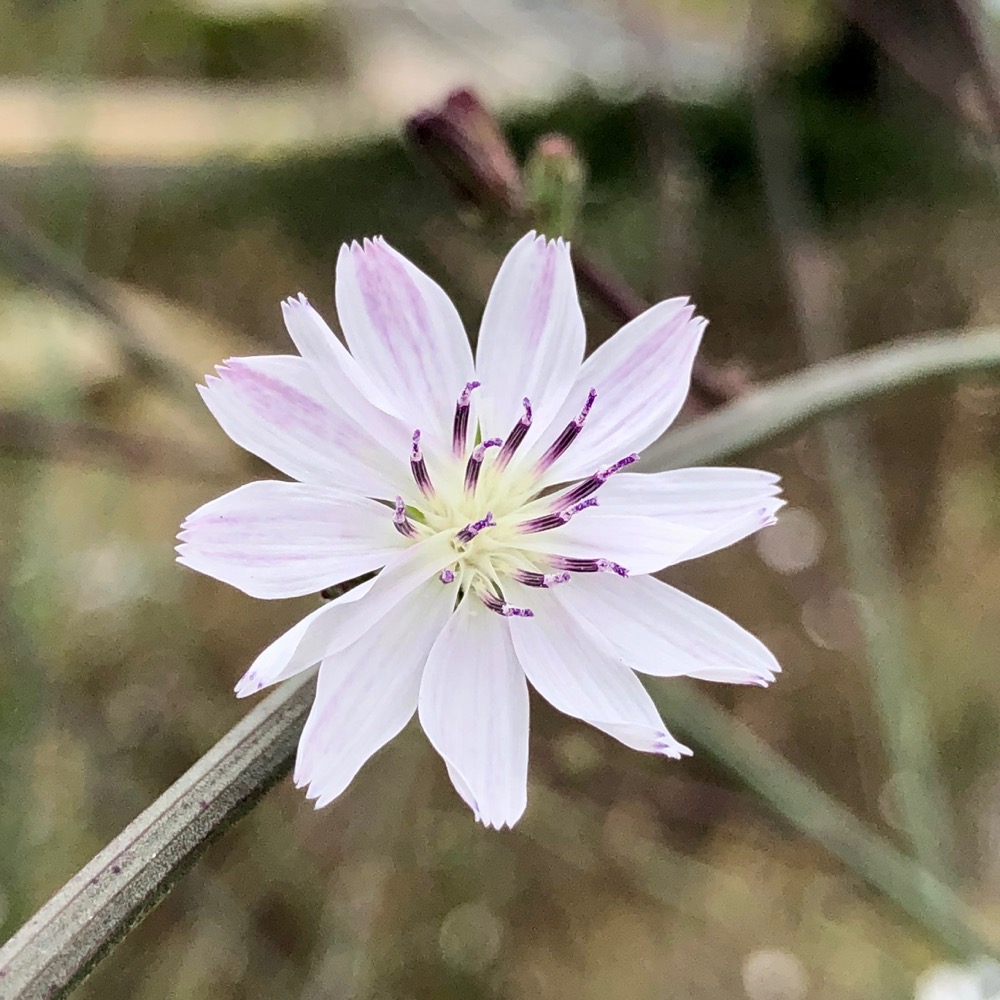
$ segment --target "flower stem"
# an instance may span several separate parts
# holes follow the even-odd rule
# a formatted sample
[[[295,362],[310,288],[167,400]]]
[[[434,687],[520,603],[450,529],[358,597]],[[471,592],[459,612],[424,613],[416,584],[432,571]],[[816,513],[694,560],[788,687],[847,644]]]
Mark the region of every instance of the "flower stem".
[[[847,808],[825,793],[819,786],[691,684],[673,679],[669,684],[659,684],[650,692],[672,730],[698,747],[801,832],[823,846],[959,958],[998,954],[996,949],[973,928],[963,904],[946,884],[873,831]]]
[[[292,679],[263,701],[47,902],[0,950],[0,995],[6,1000],[48,1000],[65,995],[89,974],[134,925],[139,923],[208,844],[253,807],[263,794],[289,770],[299,735],[313,698],[313,672]]]
[[[949,330],[861,351],[818,364],[758,387],[743,397],[687,425],[674,429],[643,450],[641,470],[651,472],[723,460],[800,429],[819,417],[845,410],[850,406],[940,377],[1000,368],[1000,326],[968,331]]]

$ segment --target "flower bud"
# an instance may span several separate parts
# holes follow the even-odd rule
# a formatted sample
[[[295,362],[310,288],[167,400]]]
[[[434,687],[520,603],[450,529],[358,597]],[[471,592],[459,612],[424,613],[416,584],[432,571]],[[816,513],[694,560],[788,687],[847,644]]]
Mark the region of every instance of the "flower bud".
[[[423,152],[452,188],[453,195],[461,202],[482,210],[520,213],[524,208],[524,194],[517,163],[497,121],[472,90],[461,89],[453,92],[440,107],[419,112],[407,121],[405,128],[408,139]]]
[[[534,224],[542,231],[550,235],[571,236],[579,219],[586,186],[586,169],[577,149],[569,138],[560,134],[547,134],[537,141],[525,165],[525,184],[528,204]]]

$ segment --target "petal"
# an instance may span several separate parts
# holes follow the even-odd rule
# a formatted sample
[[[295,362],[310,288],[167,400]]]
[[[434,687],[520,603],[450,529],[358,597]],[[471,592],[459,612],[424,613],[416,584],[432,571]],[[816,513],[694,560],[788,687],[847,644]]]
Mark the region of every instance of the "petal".
[[[381,567],[396,551],[412,543],[393,528],[391,509],[365,497],[355,497],[319,486],[273,481],[251,482],[200,507],[181,526],[178,562],[236,587],[254,598],[284,598],[316,593],[333,584]]]
[[[692,468],[672,470],[659,473],[619,473],[611,477],[600,489],[597,495],[601,507],[635,515],[662,517],[677,523],[707,526],[730,520],[735,516],[758,507],[780,492],[779,477],[771,473],[750,469],[724,468]]]
[[[281,306],[288,332],[300,354],[308,363],[329,397],[336,401],[392,453],[406,457],[408,453],[413,428],[391,415],[392,404],[385,399],[322,317],[301,293],[298,297],[285,300]]]
[[[239,699],[256,693],[266,687],[291,677],[312,666],[319,658],[311,663],[301,664],[295,655],[306,634],[318,627],[317,623],[328,615],[341,613],[344,606],[359,601],[370,592],[375,583],[374,579],[364,582],[315,610],[270,644],[255,660],[251,667],[238,682],[233,690]],[[340,608],[341,612],[334,612],[335,608]]]
[[[470,804],[478,820],[496,829],[515,824],[526,808],[529,716],[527,685],[513,648],[506,620],[471,598],[461,601],[430,651],[420,688],[419,713],[421,724],[433,746],[444,758],[459,794]]]
[[[686,561],[703,556],[727,547],[764,528],[771,526],[776,522],[776,512],[787,503],[784,499],[773,497],[761,502],[760,506],[726,520],[720,518],[713,525],[705,525],[708,529],[698,543],[685,553],[676,562]]]
[[[292,356],[232,358],[198,390],[224,431],[239,445],[297,480],[328,485],[367,495],[393,498],[409,479],[408,452],[392,455],[326,394],[306,361]]]
[[[296,786],[309,785],[307,794],[321,809],[344,791],[367,760],[405,727],[417,708],[420,681],[427,655],[452,611],[455,594],[434,579],[420,586],[375,628],[346,649],[324,660],[320,669],[315,700],[299,742],[294,775]]]
[[[597,389],[597,397],[578,438],[544,475],[543,485],[581,477],[646,446],[661,435],[673,421],[687,396],[693,362],[707,322],[696,314],[685,298],[674,298],[655,305],[622,328],[585,361],[561,410],[530,454],[535,461],[562,429],[579,414],[591,388]]]
[[[483,436],[506,435],[522,416],[522,398],[527,397],[533,406],[533,428],[545,428],[561,407],[579,371],[585,347],[585,329],[574,280],[568,245],[560,239],[548,241],[532,232],[521,239],[507,255],[496,278],[483,315],[476,355],[477,378],[483,382],[478,394]],[[527,448],[533,439],[531,430],[522,447]]]
[[[603,558],[621,564],[632,574],[641,575],[656,572],[666,567],[721,549],[774,522],[774,514],[786,501],[771,496],[760,501],[759,506],[736,513],[724,513],[700,523],[696,517],[678,523],[663,516],[632,516],[599,506],[582,511],[565,524],[554,529],[522,536],[518,540],[518,545],[527,550],[546,554],[588,559]]]
[[[263,651],[237,685],[236,694],[243,697],[296,674],[349,646],[374,627],[421,583],[432,577],[455,558],[451,534],[440,534],[409,547],[389,560],[376,578],[365,585],[361,594],[357,594],[359,587],[313,612]]]
[[[576,575],[568,585],[553,589],[553,596],[576,618],[587,622],[602,635],[624,662],[637,671],[657,676],[689,676],[732,683],[767,685],[781,669],[773,655],[760,641],[721,612],[650,576],[638,576],[623,580],[617,577]]]
[[[391,403],[393,413],[431,438],[437,438],[440,447],[450,447],[452,423],[456,399],[473,374],[472,352],[461,319],[447,295],[440,287],[381,238],[342,247],[338,258],[335,290],[338,314],[351,353],[383,398]]]
[[[481,822],[482,818],[478,811],[477,804],[473,795],[460,772],[457,771],[451,764],[446,761],[446,767],[448,775],[455,789],[459,795],[466,804],[473,812],[476,821]]]
[[[553,599],[538,605],[534,618],[509,618],[511,636],[520,663],[532,686],[559,711],[587,722],[633,748],[677,758],[691,752],[670,735],[650,697],[634,673],[624,664],[596,631]],[[505,598],[513,603],[537,604],[522,586],[507,584],[505,588]]]

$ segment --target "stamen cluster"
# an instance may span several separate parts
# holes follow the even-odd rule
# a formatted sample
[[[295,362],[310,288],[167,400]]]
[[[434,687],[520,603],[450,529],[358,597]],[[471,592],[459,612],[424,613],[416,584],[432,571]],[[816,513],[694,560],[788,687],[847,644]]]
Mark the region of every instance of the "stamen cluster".
[[[402,535],[417,540],[452,528],[455,562],[438,575],[443,585],[458,583],[458,600],[470,593],[480,599],[487,608],[505,617],[533,617],[533,609],[511,606],[504,598],[504,579],[508,577],[529,587],[547,588],[569,581],[573,573],[611,572],[626,578],[629,570],[605,558],[584,559],[534,552],[521,545],[522,536],[559,529],[577,515],[599,504],[594,494],[615,473],[637,461],[639,456],[633,453],[544,502],[545,512],[526,518],[525,507],[538,508],[541,477],[578,437],[597,398],[597,390],[591,387],[579,415],[568,423],[532,466],[515,469],[508,468],[531,428],[533,411],[529,398],[523,398],[523,414],[506,436],[482,439],[470,449],[468,440],[472,393],[482,383],[470,380],[458,396],[453,423],[451,455],[443,458],[432,480],[421,446],[421,429],[413,431],[410,464],[413,477],[424,501],[408,509],[401,496],[396,498],[392,522]]]

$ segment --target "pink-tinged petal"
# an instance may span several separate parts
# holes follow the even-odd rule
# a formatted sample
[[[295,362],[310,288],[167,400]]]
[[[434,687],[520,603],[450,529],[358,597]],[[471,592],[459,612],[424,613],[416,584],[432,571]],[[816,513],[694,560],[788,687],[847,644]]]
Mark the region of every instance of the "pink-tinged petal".
[[[297,787],[308,785],[308,798],[316,800],[316,809],[325,806],[344,791],[367,760],[403,729],[416,711],[421,677],[427,655],[451,613],[455,595],[435,579],[419,586],[375,627],[346,649],[324,660],[320,668],[315,701],[300,738],[294,776]]]
[[[392,403],[385,398],[322,317],[301,293],[298,297],[286,299],[281,307],[287,330],[300,354],[309,364],[328,395],[392,453],[405,457],[408,453],[413,427],[391,415]]]
[[[375,582],[373,578],[353,588],[331,602],[316,609],[270,644],[256,659],[251,667],[236,684],[234,690],[237,697],[242,698],[255,694],[267,687],[296,675],[314,665],[317,661],[303,664],[295,656],[304,636],[316,627],[319,620],[331,614],[340,614],[344,606],[358,602],[369,593]]]
[[[702,518],[678,516],[678,521],[668,520],[666,516],[636,516],[620,513],[601,504],[574,515],[568,523],[550,530],[522,536],[517,543],[525,549],[539,553],[586,559],[607,559],[619,564],[635,575],[649,574],[728,546],[762,528],[774,523],[774,514],[785,502],[779,498],[766,496],[754,508]]]
[[[643,673],[664,677],[684,675],[706,680],[767,686],[781,668],[766,646],[723,613],[648,575],[623,579],[610,575],[591,576],[575,575],[570,585],[553,589],[553,597],[576,618],[587,622],[601,635],[628,666]]]
[[[366,498],[347,495],[325,487],[284,482],[264,481],[249,483],[200,507],[187,518],[179,535],[178,562],[231,585],[257,598],[284,598],[316,593],[331,585],[383,566],[398,550],[411,543],[393,527],[392,509]]]
[[[205,387],[199,387],[202,397],[224,431],[242,447],[299,481],[331,486],[372,496],[393,498],[408,478],[407,453],[391,454],[325,393],[306,360],[290,356],[234,358],[218,368],[218,376],[207,376]]]
[[[660,517],[679,523],[713,527],[745,512],[758,508],[780,492],[779,477],[771,473],[749,469],[723,468],[686,468],[652,474],[636,473],[619,473],[611,477],[596,494],[603,508],[633,515]]]
[[[435,442],[442,449],[450,448],[452,423],[457,396],[474,375],[471,348],[459,315],[444,290],[380,238],[342,247],[338,258],[335,290],[338,314],[349,347],[355,359],[384,399],[390,401],[393,413],[415,428],[421,428],[428,443]]]
[[[351,645],[379,622],[423,582],[433,577],[456,557],[450,534],[440,534],[411,546],[389,560],[376,578],[368,584],[359,597],[352,591],[309,615],[261,653],[236,687],[236,694],[241,697],[296,674]]]
[[[543,484],[580,478],[645,446],[660,436],[673,421],[687,397],[693,362],[706,325],[683,297],[660,302],[623,327],[585,361],[563,406],[530,453],[535,461],[562,430],[581,411],[591,389],[596,389],[596,397],[580,435],[543,476]]]
[[[559,711],[587,722],[634,749],[677,758],[691,753],[668,732],[652,700],[632,670],[625,666],[596,630],[556,601],[538,601],[525,587],[505,584],[505,597],[511,604],[537,604],[535,617],[509,619],[511,636],[520,663],[532,686]]]
[[[560,239],[548,241],[532,232],[523,237],[511,250],[501,266],[484,311],[476,353],[477,378],[483,383],[479,393],[480,415],[485,437],[508,434],[522,415],[522,399],[527,397],[533,406],[533,426],[520,447],[527,449],[537,436],[536,428],[544,428],[560,409],[578,373],[585,347],[585,329],[571,264],[569,246]]]
[[[527,686],[512,645],[506,619],[486,609],[477,599],[464,599],[450,617],[427,658],[419,696],[419,715],[422,727],[435,748],[446,761],[459,794],[470,804],[478,820],[495,829],[514,825],[526,808],[529,714]]]

